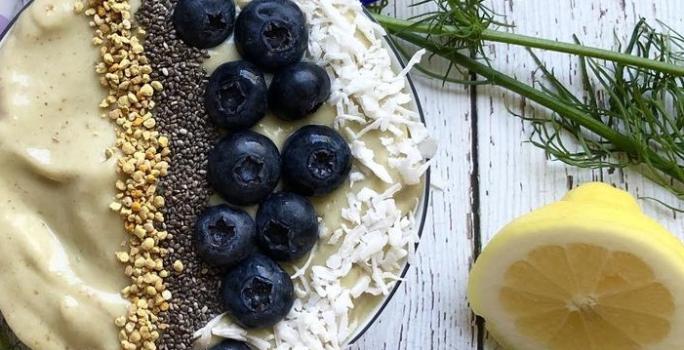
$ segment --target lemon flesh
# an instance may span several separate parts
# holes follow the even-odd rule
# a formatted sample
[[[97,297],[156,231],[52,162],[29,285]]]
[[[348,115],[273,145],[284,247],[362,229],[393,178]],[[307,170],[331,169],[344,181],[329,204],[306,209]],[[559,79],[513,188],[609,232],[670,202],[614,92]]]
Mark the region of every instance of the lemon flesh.
[[[626,193],[602,184],[587,184],[571,192],[562,200],[518,219],[505,227],[484,250],[472,269],[468,291],[469,299],[474,312],[485,318],[488,330],[505,348],[525,350],[547,349],[566,350],[684,349],[684,310],[682,304],[684,293],[684,246],[663,228],[642,214],[634,199]]]

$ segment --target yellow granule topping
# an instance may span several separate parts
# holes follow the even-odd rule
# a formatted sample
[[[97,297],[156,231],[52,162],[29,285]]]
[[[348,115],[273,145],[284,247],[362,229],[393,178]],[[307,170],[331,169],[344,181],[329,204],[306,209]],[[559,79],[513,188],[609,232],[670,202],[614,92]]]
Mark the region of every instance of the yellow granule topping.
[[[74,10],[89,17],[94,33],[92,43],[99,48],[100,59],[95,68],[100,77],[100,82],[108,91],[106,98],[101,101],[100,107],[106,110],[105,117],[111,119],[116,125],[116,149],[110,150],[109,155],[119,154],[118,169],[119,179],[116,184],[118,192],[110,208],[120,213],[124,221],[125,230],[130,235],[123,250],[116,253],[116,257],[124,266],[125,274],[130,277],[131,284],[122,290],[122,295],[131,302],[127,314],[116,319],[115,323],[120,329],[121,350],[156,349],[155,343],[165,326],[159,322],[158,313],[169,309],[171,294],[166,288],[164,278],[170,274],[164,267],[163,258],[168,252],[158,244],[169,236],[166,231],[157,230],[157,226],[165,220],[161,210],[165,202],[163,197],[155,195],[159,179],[167,174],[169,165],[169,140],[155,131],[156,123],[152,113],[155,104],[152,98],[155,93],[162,90],[162,84],[150,78],[151,68],[140,39],[145,33],[141,28],[134,28],[129,0],[89,0],[86,4],[77,1]]]

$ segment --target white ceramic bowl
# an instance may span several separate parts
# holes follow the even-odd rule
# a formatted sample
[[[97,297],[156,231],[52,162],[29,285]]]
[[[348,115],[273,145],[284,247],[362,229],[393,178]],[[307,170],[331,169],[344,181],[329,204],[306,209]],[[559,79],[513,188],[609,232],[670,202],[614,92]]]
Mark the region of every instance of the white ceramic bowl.
[[[381,300],[372,312],[368,313],[367,317],[359,323],[358,327],[354,331],[348,338],[346,344],[352,344],[360,338],[372,325],[379,317],[398,289],[401,282],[397,282],[388,295]],[[416,227],[418,235],[421,236],[424,226],[428,208],[428,202],[430,183],[430,171],[429,168],[424,177],[424,186],[423,193],[415,210]],[[409,74],[405,78],[413,96],[411,108],[419,114],[422,122],[425,123],[425,119],[415,87]],[[396,72],[401,71],[405,65],[398,51],[394,46],[392,42],[386,39],[385,44],[388,50],[392,51],[393,55],[393,67]],[[0,47],[4,38],[19,16],[17,16],[8,26],[4,32],[0,33]],[[402,279],[407,274],[410,263],[406,262],[401,273]],[[0,332],[4,331],[5,323],[0,321]],[[31,6],[29,1],[27,6]]]

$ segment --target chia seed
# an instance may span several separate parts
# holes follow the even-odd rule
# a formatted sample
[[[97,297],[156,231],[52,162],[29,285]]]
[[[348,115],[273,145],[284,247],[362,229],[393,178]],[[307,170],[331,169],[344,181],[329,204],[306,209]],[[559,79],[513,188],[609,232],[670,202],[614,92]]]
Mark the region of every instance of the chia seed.
[[[165,89],[155,96],[157,105],[155,115],[158,130],[169,137],[172,153],[169,174],[160,182],[158,192],[166,198],[165,214],[166,222],[162,225],[172,238],[165,240],[163,246],[170,250],[165,259],[165,265],[172,274],[164,280],[173,296],[171,308],[160,315],[162,322],[169,325],[157,343],[159,350],[192,349],[192,334],[221,312],[218,296],[220,282],[218,270],[199,261],[194,243],[193,230],[197,215],[207,206],[211,190],[206,181],[207,154],[219,138],[219,134],[210,121],[204,109],[202,98],[208,77],[201,64],[207,57],[207,52],[187,46],[177,38],[171,19],[176,0],[145,0],[136,15],[139,24],[147,31],[145,50],[153,68],[152,79],[161,81]],[[181,260],[185,266],[183,272],[177,274],[171,267],[175,260]]]

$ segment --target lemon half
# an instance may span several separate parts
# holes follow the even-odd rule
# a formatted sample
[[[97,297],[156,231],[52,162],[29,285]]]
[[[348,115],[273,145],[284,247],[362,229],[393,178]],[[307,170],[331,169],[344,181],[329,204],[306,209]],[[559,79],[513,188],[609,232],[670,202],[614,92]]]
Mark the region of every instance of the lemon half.
[[[678,239],[643,214],[634,199],[627,193],[599,183],[590,183],[572,191],[562,200],[537,210],[508,224],[488,244],[472,268],[468,289],[469,301],[475,313],[483,317],[491,334],[506,348],[521,350],[581,350],[684,349],[684,247]]]

